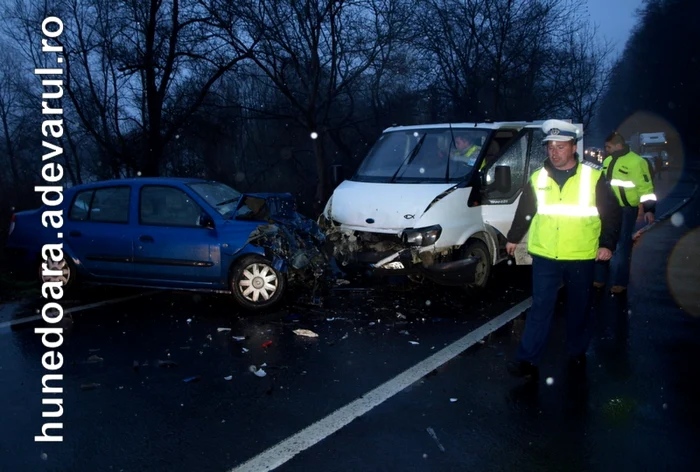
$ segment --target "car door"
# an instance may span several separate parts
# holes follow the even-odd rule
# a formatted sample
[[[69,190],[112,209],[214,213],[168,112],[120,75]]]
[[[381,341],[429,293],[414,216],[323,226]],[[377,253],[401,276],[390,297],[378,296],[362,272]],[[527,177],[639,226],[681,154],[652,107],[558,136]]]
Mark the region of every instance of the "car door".
[[[77,192],[70,206],[64,228],[65,243],[80,265],[92,275],[99,278],[129,278],[132,274],[132,266],[133,250],[130,224],[130,211],[131,187],[127,185],[114,185],[114,186],[91,188]]]
[[[169,284],[176,281],[179,286],[202,287],[221,281],[222,277],[219,246],[216,229],[204,226],[200,218],[205,211],[189,193],[178,187],[160,184],[156,185],[148,184],[140,187],[137,207],[138,217],[137,231],[134,235],[134,270],[137,277],[151,282]]]

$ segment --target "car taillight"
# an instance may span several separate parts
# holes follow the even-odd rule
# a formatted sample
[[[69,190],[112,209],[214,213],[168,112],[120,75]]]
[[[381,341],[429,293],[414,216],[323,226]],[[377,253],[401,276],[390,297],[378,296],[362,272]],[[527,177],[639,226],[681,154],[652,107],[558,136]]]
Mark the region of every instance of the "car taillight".
[[[9,227],[9,233],[7,234],[12,234],[13,231],[15,227],[16,217],[14,213],[11,218],[10,224]]]

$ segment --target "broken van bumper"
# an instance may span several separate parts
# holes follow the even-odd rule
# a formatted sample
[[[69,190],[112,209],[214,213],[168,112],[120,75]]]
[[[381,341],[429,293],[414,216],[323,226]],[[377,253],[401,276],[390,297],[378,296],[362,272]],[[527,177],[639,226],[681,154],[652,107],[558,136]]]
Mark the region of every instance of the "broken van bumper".
[[[391,254],[359,253],[356,262],[371,269],[373,273],[378,276],[407,275],[421,275],[437,284],[458,286],[473,283],[475,278],[478,259],[472,257],[453,261],[428,263],[416,262],[410,248],[407,248]]]

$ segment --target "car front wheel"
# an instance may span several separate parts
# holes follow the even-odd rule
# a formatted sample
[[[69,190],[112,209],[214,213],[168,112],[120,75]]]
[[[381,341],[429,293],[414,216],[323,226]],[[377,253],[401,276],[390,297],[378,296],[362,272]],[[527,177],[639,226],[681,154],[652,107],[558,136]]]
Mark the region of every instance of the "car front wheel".
[[[234,266],[231,277],[231,290],[237,302],[248,310],[261,310],[275,305],[283,296],[286,286],[285,276],[273,267],[270,261],[259,255],[248,255],[241,258]]]

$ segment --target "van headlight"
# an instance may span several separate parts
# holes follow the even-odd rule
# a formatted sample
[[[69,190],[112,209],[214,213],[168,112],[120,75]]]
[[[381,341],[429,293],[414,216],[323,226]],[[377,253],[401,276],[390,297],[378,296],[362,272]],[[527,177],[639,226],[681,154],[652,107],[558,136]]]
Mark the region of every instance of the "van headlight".
[[[435,244],[441,235],[442,229],[440,225],[429,226],[429,227],[404,230],[402,234],[402,239],[405,244],[412,246],[429,246]]]

